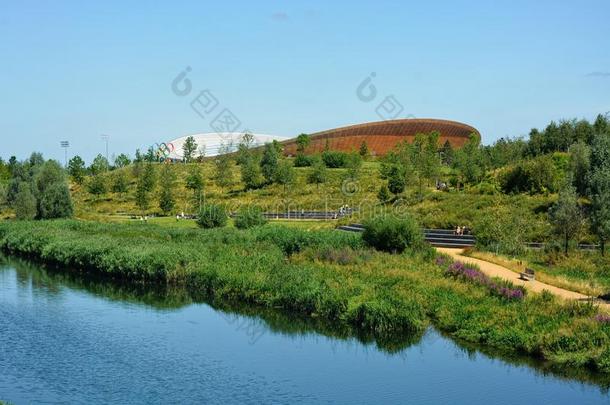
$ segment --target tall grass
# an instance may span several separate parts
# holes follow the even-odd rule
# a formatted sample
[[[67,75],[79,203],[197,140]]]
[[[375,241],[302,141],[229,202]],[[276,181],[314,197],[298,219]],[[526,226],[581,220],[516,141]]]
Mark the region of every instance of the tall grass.
[[[267,225],[244,231],[231,228],[204,230],[172,229],[142,224],[134,225],[104,224],[61,220],[42,222],[0,222],[0,248],[11,253],[30,256],[71,269],[102,274],[107,277],[128,279],[140,282],[184,286],[191,291],[205,295],[215,302],[240,302],[268,308],[283,308],[311,318],[320,318],[339,325],[346,325],[379,339],[422,333],[431,321],[440,329],[457,338],[510,352],[526,353],[558,365],[591,368],[610,374],[610,323],[600,321],[599,312],[595,305],[561,301],[549,294],[529,294],[521,299],[506,299],[484,283],[475,282],[467,277],[446,277],[446,270],[421,253],[387,254],[364,247],[359,235],[330,231],[310,231]]]

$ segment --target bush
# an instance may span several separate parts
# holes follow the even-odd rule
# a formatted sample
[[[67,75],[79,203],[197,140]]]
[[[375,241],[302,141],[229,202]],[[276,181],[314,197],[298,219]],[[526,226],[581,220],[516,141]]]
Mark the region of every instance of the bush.
[[[267,223],[267,219],[263,215],[263,211],[260,207],[256,206],[244,206],[239,210],[235,219],[235,226],[240,229],[247,229],[255,226],[259,226],[263,225]]]
[[[40,198],[39,205],[39,218],[44,219],[67,218],[72,216],[73,212],[73,206],[68,186],[64,183],[55,183],[48,187]]]
[[[396,253],[400,253],[409,248],[417,250],[423,247],[423,233],[416,221],[412,217],[398,218],[385,215],[373,218],[365,222],[365,229],[362,237],[365,243],[373,247],[378,250]]]
[[[203,228],[212,228],[223,227],[226,225],[228,218],[225,208],[223,206],[210,204],[204,206],[200,212],[197,221],[198,225]]]
[[[326,151],[322,153],[322,158],[325,165],[329,168],[341,168],[346,166],[348,161],[348,154],[343,152],[333,151]]]
[[[527,192],[534,194],[553,192],[557,191],[563,175],[563,170],[559,167],[561,163],[556,161],[550,156],[542,156],[531,160],[522,162],[504,171],[498,178],[502,191],[508,194],[515,194],[523,192]]]
[[[307,156],[303,154],[299,153],[300,154],[297,154],[294,160],[294,167],[308,167],[312,165],[313,158],[311,156]]]
[[[29,220],[35,218],[37,213],[37,202],[31,190],[31,186],[27,182],[22,182],[18,184],[18,191],[16,195],[15,200],[12,205],[15,211],[17,219]]]

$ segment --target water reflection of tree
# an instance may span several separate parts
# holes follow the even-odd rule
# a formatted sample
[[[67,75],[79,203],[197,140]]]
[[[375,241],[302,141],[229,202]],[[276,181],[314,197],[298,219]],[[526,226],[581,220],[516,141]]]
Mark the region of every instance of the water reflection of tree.
[[[150,307],[158,311],[173,311],[195,303],[208,305],[222,314],[229,320],[233,317],[261,326],[268,332],[290,336],[304,336],[316,334],[343,341],[354,340],[366,346],[373,345],[383,352],[393,355],[404,353],[407,348],[420,342],[423,334],[398,333],[393,335],[379,336],[363,332],[346,323],[329,321],[325,319],[287,312],[280,309],[269,309],[218,299],[200,292],[190,291],[184,287],[172,285],[118,281],[91,275],[92,274],[72,269],[68,271],[35,263],[25,260],[0,255],[0,266],[9,266],[15,268],[19,282],[32,287],[33,291],[41,287],[51,294],[60,294],[63,288],[82,291],[107,300],[123,302]],[[567,380],[573,380],[598,386],[606,394],[610,389],[610,376],[589,372],[581,368],[572,368],[558,365],[525,355],[519,355],[459,340],[441,332],[444,337],[454,342],[457,349],[474,360],[479,354],[489,358],[497,358],[509,364],[529,367],[542,377],[550,376]]]
[[[159,311],[172,311],[194,303],[205,304],[225,314],[249,318],[253,322],[262,321],[266,330],[270,332],[288,335],[307,335],[317,333],[331,338],[343,340],[354,339],[365,345],[374,345],[379,349],[388,353],[397,353],[420,341],[422,334],[396,334],[384,336],[376,336],[371,333],[365,333],[344,322],[331,322],[323,318],[309,317],[277,309],[270,309],[217,299],[212,295],[207,295],[200,292],[191,291],[187,288],[174,285],[113,280],[74,269],[68,271],[59,269],[53,266],[34,263],[26,260],[11,257],[5,259],[10,266],[16,269],[17,277],[26,284],[35,288],[41,288],[52,294],[59,294],[62,288],[68,287],[73,290],[85,291],[90,294],[107,300],[124,302],[151,307]]]

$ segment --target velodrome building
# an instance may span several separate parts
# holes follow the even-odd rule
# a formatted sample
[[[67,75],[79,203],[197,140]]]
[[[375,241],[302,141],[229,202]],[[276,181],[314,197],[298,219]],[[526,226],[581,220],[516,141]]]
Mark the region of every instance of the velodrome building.
[[[447,140],[455,148],[459,148],[467,142],[471,135],[480,136],[480,132],[470,125],[454,121],[435,119],[418,119],[414,118],[382,121],[353,125],[332,129],[310,134],[311,142],[306,151],[308,153],[322,152],[327,144],[331,150],[350,152],[359,148],[364,141],[372,155],[383,155],[390,151],[399,143],[406,140],[412,142],[416,135],[421,133],[426,134],[436,131],[440,134],[439,145],[444,144]],[[205,133],[192,135],[199,146],[205,146],[205,156],[214,156],[218,154],[222,145],[231,146],[233,151],[243,136],[243,133],[234,132],[232,133]],[[286,155],[296,155],[296,138],[264,134],[252,134],[254,139],[254,146],[261,146],[276,139],[282,144]],[[173,159],[182,159],[182,146],[187,136],[170,141],[174,148],[169,157]]]

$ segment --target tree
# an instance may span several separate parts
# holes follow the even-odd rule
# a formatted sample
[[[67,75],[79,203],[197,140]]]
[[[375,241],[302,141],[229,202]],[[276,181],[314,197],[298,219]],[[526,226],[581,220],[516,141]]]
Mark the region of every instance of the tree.
[[[176,205],[176,200],[174,197],[174,184],[176,180],[176,176],[171,165],[164,165],[161,171],[161,194],[159,197],[159,207],[163,213],[167,215],[173,210]]]
[[[16,157],[14,155],[10,157],[8,161],[8,165],[9,171],[12,177],[14,174],[14,170],[18,165],[19,167],[19,162],[18,162]]]
[[[275,182],[279,184],[283,185],[284,192],[286,192],[286,186],[294,183],[296,178],[296,174],[292,165],[286,158],[279,163],[277,170],[275,174]]]
[[[193,200],[198,206],[198,211],[200,211],[203,203],[204,180],[201,172],[198,166],[192,166],[190,169],[185,181],[187,189],[191,190],[193,193]]]
[[[249,190],[258,188],[261,183],[261,177],[260,168],[253,156],[241,163],[241,179],[244,185],[245,190]]]
[[[328,137],[325,139],[325,143],[324,147],[323,152],[329,152],[331,150],[330,147],[330,142]]]
[[[96,175],[92,176],[89,182],[87,187],[89,193],[97,197],[101,196],[107,192],[106,179],[101,173]]]
[[[368,158],[370,153],[369,150],[368,146],[365,140],[363,140],[359,148],[359,155],[363,158],[361,159],[366,159]]]
[[[428,181],[436,181],[439,175],[441,167],[441,162],[438,155],[439,140],[440,136],[439,132],[433,131],[427,136],[425,148],[425,153],[424,176]]]
[[[610,237],[610,168],[602,168],[591,175],[591,228],[594,234],[598,237],[601,254],[604,255],[605,251],[605,246]]]
[[[7,204],[12,205],[16,198],[17,194],[19,191],[19,184],[22,182],[32,183],[32,178],[24,163],[16,162],[11,168],[10,163],[9,164],[11,174],[11,178],[8,184],[8,189],[6,195]]]
[[[12,205],[15,211],[16,217],[21,220],[30,220],[35,218],[37,213],[37,202],[31,189],[31,185],[25,182],[20,182],[18,185],[18,191],[15,197],[15,199]]]
[[[426,135],[417,133],[411,146],[411,154],[410,158],[409,158],[414,170],[414,173],[417,179],[419,194],[421,196],[423,192],[423,183],[426,176],[426,167],[427,163],[426,150]]]
[[[440,152],[441,154],[442,163],[446,165],[451,165],[453,161],[454,157],[454,151],[449,140],[446,140],[442,147]]]
[[[610,123],[607,117],[607,115],[598,114],[595,121],[593,125],[594,132],[598,134],[607,133],[610,129]]]
[[[34,167],[41,166],[45,161],[42,154],[38,152],[34,152],[30,155],[29,159],[28,164],[30,167]]]
[[[73,206],[68,185],[64,182],[55,182],[48,187],[41,196],[39,202],[38,217],[41,219],[69,218],[73,215]]]
[[[198,146],[193,136],[188,136],[190,137],[187,137],[182,147],[183,151],[183,156],[185,164],[186,163],[191,163],[193,160],[195,156]]]
[[[305,153],[306,148],[309,146],[311,142],[311,138],[308,134],[303,133],[299,135],[298,135],[296,139],[296,149],[297,155],[304,155]]]
[[[152,163],[146,163],[141,178],[142,187],[144,187],[147,192],[152,192],[155,188],[157,181],[157,177],[155,167]]]
[[[205,158],[206,154],[206,146],[205,144],[201,144],[198,149],[198,153],[197,160],[201,162]]]
[[[114,175],[112,184],[111,188],[112,192],[116,193],[120,195],[127,192],[129,184],[126,176],[124,170],[119,170]]]
[[[146,153],[144,157],[144,161],[151,163],[155,162],[159,160],[158,150],[155,150],[152,146],[148,148]]]
[[[115,168],[122,168],[128,166],[131,162],[130,158],[126,154],[122,153],[115,158],[114,163]]]
[[[392,194],[397,195],[403,193],[406,187],[406,177],[405,168],[399,164],[395,164],[390,167],[387,175],[388,183],[388,189]]]
[[[53,160],[48,160],[41,165],[34,178],[35,188],[35,197],[37,200],[37,217],[41,219],[49,219],[56,218],[71,217],[73,212],[73,206],[64,170],[58,162]]]
[[[242,135],[238,144],[237,151],[236,163],[239,165],[245,164],[250,158],[252,154],[251,149],[254,143],[254,136],[247,132]]]
[[[89,169],[92,175],[96,175],[101,173],[105,173],[109,168],[109,163],[107,159],[102,155],[98,154],[94,159]]]
[[[456,152],[454,162],[454,166],[459,172],[463,182],[474,184],[478,183],[481,179],[484,173],[484,169],[481,152],[479,147],[480,139],[473,134],[463,147]]]
[[[358,179],[362,165],[362,157],[357,153],[353,152],[348,155],[346,159],[347,177],[351,179]]]
[[[231,145],[221,144],[219,149],[219,153],[216,157],[214,161],[215,168],[214,179],[216,185],[224,189],[225,187],[230,186],[233,182],[233,173],[231,165],[231,159],[229,154],[231,149]]]
[[[145,186],[143,179],[141,178],[137,184],[135,197],[135,201],[136,205],[140,210],[142,214],[149,208],[149,197],[148,192]]]
[[[135,154],[134,163],[139,163],[144,161],[144,157],[140,151],[140,149],[136,149]]]
[[[11,176],[11,174],[10,169],[8,163],[7,165],[1,157],[0,159],[0,182],[4,182],[9,180]]]
[[[610,134],[604,133],[597,133],[594,138],[591,146],[590,161],[590,168],[592,172],[594,172],[599,169],[606,168],[610,167]]]
[[[274,180],[276,173],[278,169],[278,162],[280,157],[280,153],[275,144],[269,143],[265,143],[264,149],[260,164],[261,168],[262,174],[268,184],[271,184]]]
[[[65,183],[65,174],[63,169],[57,161],[49,160],[41,165],[34,178],[35,190],[35,198],[40,199],[47,189],[56,183]]]
[[[308,175],[307,180],[308,184],[316,184],[317,189],[319,189],[319,185],[325,183],[327,178],[327,170],[326,166],[320,157],[316,156],[313,161],[311,165],[311,169]]]
[[[7,184],[3,183],[0,183],[0,209],[5,205],[8,203],[7,194],[8,196],[8,188]]]
[[[81,157],[77,155],[72,158],[68,163],[68,173],[78,185],[82,184],[84,180],[86,172],[85,167],[85,162]]]
[[[553,226],[555,233],[563,238],[565,255],[568,253],[569,242],[580,232],[582,225],[582,217],[580,209],[578,205],[576,190],[572,185],[568,184],[560,191],[558,200],[552,208],[550,212],[550,220]]]
[[[389,201],[391,196],[387,185],[385,183],[383,184],[382,184],[378,193],[377,196],[380,202],[385,203]]]
[[[587,191],[590,165],[590,148],[583,142],[579,142],[570,146],[570,173],[574,187],[575,187],[579,195],[585,196]]]

